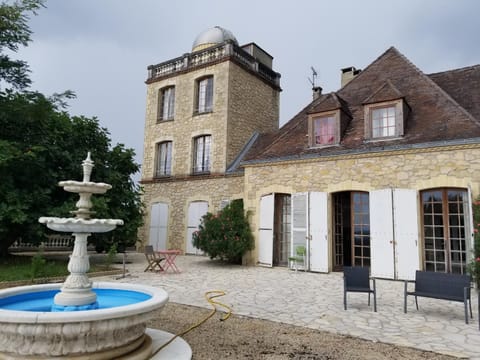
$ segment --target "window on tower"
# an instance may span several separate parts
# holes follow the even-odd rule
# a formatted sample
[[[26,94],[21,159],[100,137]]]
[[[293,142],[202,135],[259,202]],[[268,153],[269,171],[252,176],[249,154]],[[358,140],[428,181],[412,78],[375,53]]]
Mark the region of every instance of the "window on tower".
[[[156,177],[161,177],[170,176],[171,174],[172,147],[172,141],[164,141],[166,142],[161,142],[156,145],[156,164],[155,173]]]
[[[198,114],[210,112],[213,110],[213,76],[207,76],[209,77],[204,77],[196,81],[196,96],[195,113],[199,113]]]
[[[174,116],[175,98],[175,86],[168,86],[170,87],[165,87],[159,90],[158,99],[158,105],[157,120],[160,121],[173,120]]]
[[[209,135],[202,135],[194,138],[193,148],[194,146],[193,159],[193,174],[204,174],[210,172],[210,158],[211,136]]]

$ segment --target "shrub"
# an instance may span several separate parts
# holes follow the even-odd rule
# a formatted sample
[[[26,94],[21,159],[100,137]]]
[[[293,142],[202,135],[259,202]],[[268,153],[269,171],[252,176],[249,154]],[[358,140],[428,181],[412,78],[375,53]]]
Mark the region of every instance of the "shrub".
[[[227,206],[216,214],[208,213],[202,217],[202,220],[198,231],[194,232],[193,237],[193,245],[206,253],[211,259],[218,258],[228,262],[237,264],[241,263],[242,257],[246,252],[254,248],[254,244],[253,235],[250,228],[247,217],[243,208],[243,200],[234,200]]]

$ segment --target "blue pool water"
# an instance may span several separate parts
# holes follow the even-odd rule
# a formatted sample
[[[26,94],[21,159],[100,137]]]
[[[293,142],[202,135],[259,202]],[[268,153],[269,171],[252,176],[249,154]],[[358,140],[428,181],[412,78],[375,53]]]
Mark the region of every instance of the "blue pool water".
[[[48,290],[46,291],[34,292],[16,295],[0,299],[0,309],[41,312],[50,312],[53,304],[53,298],[60,290]],[[151,296],[142,292],[116,289],[92,289],[97,295],[97,301],[99,305],[98,309],[102,309],[123,306],[145,301],[151,298]]]

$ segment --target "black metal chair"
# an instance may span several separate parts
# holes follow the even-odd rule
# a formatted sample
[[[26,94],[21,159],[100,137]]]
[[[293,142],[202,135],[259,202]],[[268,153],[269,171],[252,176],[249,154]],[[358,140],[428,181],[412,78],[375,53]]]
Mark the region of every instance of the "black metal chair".
[[[377,312],[376,301],[376,288],[375,279],[372,279],[373,285],[373,290],[370,286],[369,267],[346,267],[345,265],[344,269],[344,309],[347,310],[347,292],[355,292],[368,293],[368,304],[370,307],[370,294],[373,294],[374,302],[374,311]]]

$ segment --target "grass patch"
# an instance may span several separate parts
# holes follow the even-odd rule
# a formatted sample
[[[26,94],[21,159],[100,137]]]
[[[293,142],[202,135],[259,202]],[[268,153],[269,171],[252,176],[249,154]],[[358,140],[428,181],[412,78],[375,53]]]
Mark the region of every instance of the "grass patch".
[[[30,280],[36,278],[40,278],[61,276],[65,276],[69,274],[67,267],[68,263],[68,259],[48,259],[42,258],[43,261],[27,256],[13,256],[15,255],[4,258],[0,258],[0,282],[5,281],[13,281]],[[104,266],[94,264],[90,264],[90,272],[96,272],[105,270]]]

